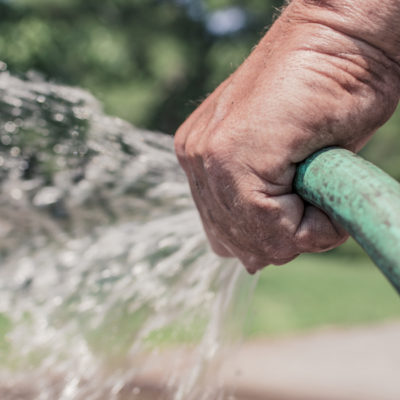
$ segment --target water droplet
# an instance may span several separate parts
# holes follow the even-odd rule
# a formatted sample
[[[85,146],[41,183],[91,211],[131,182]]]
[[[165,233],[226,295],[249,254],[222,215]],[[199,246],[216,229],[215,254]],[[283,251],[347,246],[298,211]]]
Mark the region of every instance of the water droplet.
[[[65,159],[60,157],[56,159],[56,164],[58,168],[62,169],[67,166],[67,163]]]
[[[33,204],[38,207],[41,207],[50,205],[55,203],[62,198],[62,192],[60,189],[56,187],[49,186],[43,188],[37,193],[33,199]]]
[[[5,131],[9,133],[14,133],[16,129],[17,128],[15,123],[11,121],[8,121],[4,126]]]
[[[23,119],[19,118],[16,118],[14,121],[15,125],[18,127],[24,126],[23,125],[24,122]]]
[[[73,267],[76,264],[77,260],[76,254],[72,251],[66,251],[60,254],[60,260],[62,263],[64,267],[69,268]]]
[[[63,114],[59,113],[58,113],[54,115],[54,120],[58,122],[60,122],[64,121],[65,118]]]
[[[30,259],[28,258],[22,258],[20,261],[19,265],[17,267],[16,273],[14,279],[18,286],[21,286],[25,284],[34,278],[34,272],[35,270],[34,265]]]
[[[5,96],[1,99],[6,103],[7,103],[12,106],[18,108],[22,107],[23,103],[23,101],[19,98],[12,96]]]
[[[39,95],[36,99],[37,102],[41,104],[43,104],[46,100],[45,96],[41,95]]]
[[[68,147],[64,145],[60,144],[56,144],[53,148],[54,152],[57,154],[67,154],[68,152]]]
[[[4,135],[1,137],[1,141],[3,145],[7,145],[6,146],[11,144],[12,140],[10,136],[8,135]]]
[[[28,162],[24,160],[25,161],[21,161],[19,165],[19,169],[20,171],[24,171],[29,167],[29,163]]]
[[[79,154],[82,156],[86,154],[88,150],[86,146],[84,145],[83,145],[79,147]]]
[[[21,151],[19,147],[17,147],[15,146],[10,149],[10,155],[13,157],[18,157],[16,156],[20,155],[20,153]]]
[[[20,200],[22,198],[23,194],[22,190],[18,188],[13,188],[10,192],[11,197],[15,200]]]
[[[138,387],[134,387],[132,390],[132,394],[136,396],[140,394],[141,393],[141,389]]]
[[[14,108],[12,111],[12,115],[16,117],[20,116],[22,113],[22,109],[18,107]]]
[[[75,107],[74,110],[74,114],[76,118],[81,120],[85,120],[89,118],[89,111],[82,107]]]

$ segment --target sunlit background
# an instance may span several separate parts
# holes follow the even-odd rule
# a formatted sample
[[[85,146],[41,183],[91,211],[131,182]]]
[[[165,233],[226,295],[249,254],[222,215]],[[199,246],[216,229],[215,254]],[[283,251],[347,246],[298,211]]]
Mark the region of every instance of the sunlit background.
[[[36,79],[79,87],[89,91],[99,99],[107,114],[119,117],[141,128],[173,135],[177,128],[205,97],[245,59],[279,13],[284,1],[254,0],[0,0],[0,70],[21,78],[34,75]],[[252,300],[246,303],[246,313],[241,329],[246,340],[296,335],[316,329],[331,327],[345,328],[400,320],[399,303],[394,291],[352,240],[340,248],[325,255],[305,255],[286,267],[270,267],[261,273]],[[400,181],[400,113],[396,113],[361,153]],[[19,154],[6,131],[14,127],[2,120],[0,107],[1,132],[0,155],[13,151]],[[0,351],[10,326],[7,317],[0,316]],[[55,142],[50,142],[49,148],[34,151],[53,152]],[[177,337],[184,342],[189,341],[192,334]],[[61,131],[52,134],[55,141],[64,135]],[[170,338],[167,332],[160,342],[168,342]],[[128,324],[124,329],[136,329]]]
[[[1,57],[13,72],[24,72],[30,69],[38,70],[46,77],[61,82],[87,88],[103,101],[107,111],[138,125],[172,134],[185,117],[203,97],[236,68],[248,54],[272,20],[282,2],[258,0],[244,1],[216,0],[1,0],[0,5],[0,41]]]
[[[283,4],[282,0],[52,0],[0,0],[0,54],[3,61],[13,73],[25,73],[30,70],[38,71],[47,79],[62,83],[86,88],[101,100],[107,113],[118,116],[138,126],[172,134],[202,99],[209,93],[243,61],[274,20]],[[399,179],[400,175],[397,140],[399,121],[398,116],[384,130],[366,156]]]

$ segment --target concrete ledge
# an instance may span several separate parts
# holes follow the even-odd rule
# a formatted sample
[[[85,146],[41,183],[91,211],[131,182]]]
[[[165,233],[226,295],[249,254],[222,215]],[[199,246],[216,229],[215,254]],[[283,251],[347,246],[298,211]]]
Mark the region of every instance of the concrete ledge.
[[[382,325],[342,330],[334,329],[325,330],[299,336],[272,340],[262,340],[246,343],[226,356],[218,369],[211,374],[212,381],[207,381],[207,386],[223,386],[235,395],[225,399],[246,400],[400,400],[400,322],[395,322]],[[183,358],[181,353],[177,359],[173,351],[169,351],[157,356],[157,365],[148,365],[142,376],[138,376],[135,384],[161,392],[163,376],[167,368],[175,368],[178,373],[191,364],[192,353]],[[194,398],[184,400],[198,400]]]

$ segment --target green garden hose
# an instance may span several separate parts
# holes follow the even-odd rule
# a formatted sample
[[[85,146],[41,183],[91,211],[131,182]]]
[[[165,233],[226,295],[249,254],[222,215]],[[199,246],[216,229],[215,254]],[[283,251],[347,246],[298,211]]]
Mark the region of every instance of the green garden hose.
[[[400,294],[400,184],[395,180],[377,167],[351,152],[340,148],[325,148],[315,153],[298,166],[294,187],[304,200],[320,208],[340,223],[363,248]]]

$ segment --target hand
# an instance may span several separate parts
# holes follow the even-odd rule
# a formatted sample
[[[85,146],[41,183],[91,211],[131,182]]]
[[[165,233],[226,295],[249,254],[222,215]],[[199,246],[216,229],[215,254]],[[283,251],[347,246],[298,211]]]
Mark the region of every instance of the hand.
[[[251,273],[269,264],[284,264],[304,252],[321,252],[337,246],[347,239],[347,233],[320,210],[303,202],[293,191],[292,184],[297,164],[318,149],[334,145],[357,151],[363,146],[376,129],[388,119],[396,107],[400,90],[400,75],[397,64],[375,47],[329,27],[309,21],[298,2],[294,0],[241,67],[212,93],[178,130],[175,141],[177,156],[188,177],[193,196],[201,216],[206,233],[215,252],[220,256],[237,256]]]

